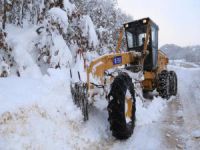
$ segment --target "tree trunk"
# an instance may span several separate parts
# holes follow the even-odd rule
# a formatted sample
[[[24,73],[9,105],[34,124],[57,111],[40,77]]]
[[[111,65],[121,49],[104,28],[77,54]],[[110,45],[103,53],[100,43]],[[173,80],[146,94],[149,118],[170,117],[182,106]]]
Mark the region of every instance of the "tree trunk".
[[[4,5],[3,9],[4,7],[4,12],[3,19],[2,28],[5,29],[6,19],[7,19],[6,12],[6,0],[4,0]]]
[[[24,4],[25,6],[24,0],[22,0],[21,9],[20,23],[20,26],[23,27],[23,23],[24,15]]]

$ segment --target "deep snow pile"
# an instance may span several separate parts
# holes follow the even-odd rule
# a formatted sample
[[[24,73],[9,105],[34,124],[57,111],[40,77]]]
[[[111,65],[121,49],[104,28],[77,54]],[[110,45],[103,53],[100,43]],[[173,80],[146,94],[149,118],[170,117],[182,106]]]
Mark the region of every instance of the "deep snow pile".
[[[109,142],[115,142],[109,130],[109,125],[107,121],[107,112],[106,108],[107,104],[106,100],[98,100],[91,109],[90,114],[90,119],[87,123],[82,121],[83,117],[80,111],[73,103],[70,92],[69,83],[69,70],[58,70],[50,69],[48,71],[49,75],[38,77],[25,77],[19,78],[14,76],[3,79],[0,80],[0,94],[1,92],[0,101],[1,104],[0,109],[0,149],[87,149],[92,146],[96,149],[101,149],[103,143],[108,149],[109,145]],[[137,97],[137,117],[136,128],[154,122],[158,120],[166,103],[164,100],[157,98],[150,104],[146,108],[142,106],[141,100]]]
[[[66,78],[68,71],[63,71],[63,73],[59,73],[59,71],[49,70],[49,76],[44,76],[40,78],[26,77],[22,78],[14,77],[10,77],[0,80],[1,84],[0,91],[1,91],[0,102],[2,104],[0,107],[0,149],[67,149],[67,148],[71,149],[75,141],[72,138],[75,133],[70,131],[76,131],[76,127],[82,119],[80,111],[72,103],[68,81]]]

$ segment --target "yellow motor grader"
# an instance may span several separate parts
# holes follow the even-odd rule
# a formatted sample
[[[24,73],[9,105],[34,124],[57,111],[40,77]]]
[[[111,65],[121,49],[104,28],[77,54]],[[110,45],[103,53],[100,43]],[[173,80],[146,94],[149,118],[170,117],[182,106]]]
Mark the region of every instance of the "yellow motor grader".
[[[134,81],[128,72],[133,73],[142,72],[143,74],[144,80],[140,82],[144,95],[149,92],[156,90],[159,95],[160,96],[165,99],[169,99],[173,95],[177,95],[177,77],[175,71],[167,71],[168,58],[162,51],[158,49],[158,33],[159,27],[149,18],[142,19],[127,23],[125,23],[123,29],[120,30],[120,34],[117,47],[116,49],[116,53],[107,54],[100,57],[92,61],[86,69],[87,75],[87,82],[81,82],[71,83],[71,90],[73,99],[76,105],[81,108],[84,116],[84,121],[88,120],[88,101],[94,98],[94,89],[98,88],[102,88],[105,94],[105,98],[107,99],[108,103],[107,109],[108,111],[108,120],[110,124],[110,130],[112,131],[112,135],[118,139],[127,139],[132,135],[135,124],[136,116],[135,117],[136,107],[136,101],[135,96]],[[119,51],[121,46],[124,30],[125,34],[127,46],[127,51],[123,52]],[[93,76],[97,77],[101,81],[101,85],[93,83],[90,79]],[[113,68],[119,68],[112,72],[107,70],[113,70]],[[80,72],[79,75],[80,78]]]

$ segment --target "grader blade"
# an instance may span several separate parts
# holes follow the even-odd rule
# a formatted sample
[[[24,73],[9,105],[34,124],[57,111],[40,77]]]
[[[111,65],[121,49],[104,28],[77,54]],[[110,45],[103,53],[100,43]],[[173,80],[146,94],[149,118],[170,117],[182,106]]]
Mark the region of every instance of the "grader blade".
[[[88,90],[87,86],[88,87],[86,83],[81,82],[77,82],[75,83],[71,83],[70,87],[71,89],[72,97],[74,101],[74,102],[77,106],[78,107],[80,108],[84,117],[84,121],[87,121],[89,119],[88,114]]]

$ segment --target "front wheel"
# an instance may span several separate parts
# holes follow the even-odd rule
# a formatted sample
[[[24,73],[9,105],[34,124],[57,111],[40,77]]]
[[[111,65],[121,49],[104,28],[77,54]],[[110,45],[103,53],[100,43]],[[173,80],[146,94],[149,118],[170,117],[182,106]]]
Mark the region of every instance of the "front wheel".
[[[108,119],[110,124],[110,128],[112,132],[112,135],[118,139],[126,139],[130,137],[132,135],[135,124],[135,114],[136,110],[135,103],[135,95],[134,86],[132,82],[132,80],[127,73],[120,73],[114,80],[111,86],[111,89],[108,98],[109,103],[107,108],[109,117]]]

